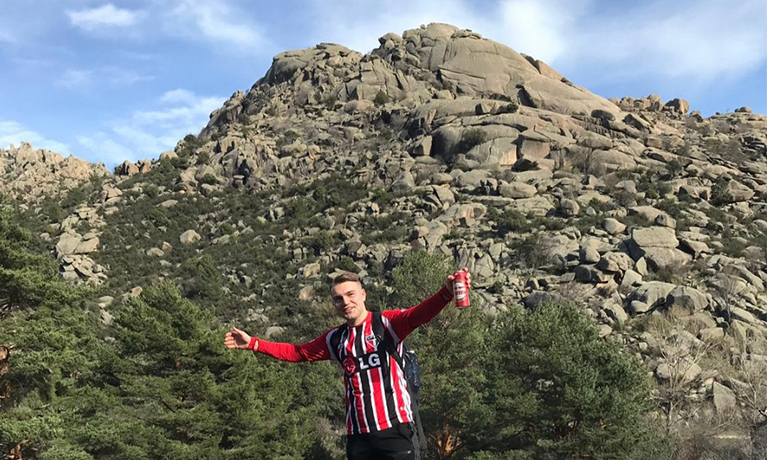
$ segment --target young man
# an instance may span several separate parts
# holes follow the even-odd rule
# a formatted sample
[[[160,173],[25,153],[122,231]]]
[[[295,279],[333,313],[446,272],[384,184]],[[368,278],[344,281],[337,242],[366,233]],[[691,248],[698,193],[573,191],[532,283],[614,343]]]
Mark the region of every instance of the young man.
[[[403,353],[402,342],[415,328],[432,320],[453,298],[453,275],[448,276],[445,285],[436,293],[418,305],[405,310],[389,310],[382,312],[381,319],[386,333],[395,346],[400,359],[389,356],[383,344],[378,341],[373,329],[372,314],[365,306],[366,294],[356,273],[345,273],[334,279],[331,291],[332,301],[337,313],[345,319],[345,324],[329,330],[310,342],[298,345],[260,340],[234,327],[226,334],[224,342],[229,349],[244,349],[262,353],[283,361],[296,362],[336,359],[343,366],[346,395],[347,456],[350,460],[369,459],[390,459],[413,460],[417,458],[417,443],[414,444],[413,415],[405,375],[399,364]],[[467,273],[469,284],[472,277]]]

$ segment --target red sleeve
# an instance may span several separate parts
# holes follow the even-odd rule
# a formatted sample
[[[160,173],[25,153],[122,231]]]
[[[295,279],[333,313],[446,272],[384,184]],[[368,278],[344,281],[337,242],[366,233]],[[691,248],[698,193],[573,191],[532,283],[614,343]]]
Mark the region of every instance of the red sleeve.
[[[331,329],[315,339],[309,342],[297,345],[288,343],[272,342],[259,339],[257,352],[267,355],[282,361],[295,362],[309,362],[323,360],[327,360],[331,358],[326,340],[327,335],[335,329]]]
[[[416,328],[429,322],[440,313],[453,298],[452,292],[448,291],[444,285],[438,292],[417,305],[405,310],[386,310],[381,314],[389,320],[394,331],[400,341],[406,337]]]

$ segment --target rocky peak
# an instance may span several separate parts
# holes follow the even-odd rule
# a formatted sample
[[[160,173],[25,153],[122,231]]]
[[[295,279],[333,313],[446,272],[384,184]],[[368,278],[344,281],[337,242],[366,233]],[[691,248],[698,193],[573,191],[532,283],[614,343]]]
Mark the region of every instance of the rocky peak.
[[[401,37],[394,34],[387,34],[379,39],[381,46],[372,52],[372,56],[380,56],[395,69],[406,71],[408,66],[430,71],[444,87],[457,95],[480,97],[500,96],[520,101],[524,105],[566,114],[582,112],[586,114],[598,109],[618,114],[619,110],[614,104],[583,89],[575,86],[553,69],[541,61],[519,53],[504,45],[482,37],[479,33],[460,29],[452,25],[433,23],[418,29],[406,30]]]
[[[11,145],[8,150],[0,149],[0,192],[9,194],[14,197],[34,200],[76,187],[90,180],[92,176],[104,176],[109,174],[104,165],[100,163],[95,164],[70,156],[66,158],[59,154],[45,149],[34,149],[31,144],[24,142],[18,147]]]
[[[340,45],[329,43],[322,43],[314,47],[303,50],[295,50],[282,52],[274,57],[273,64],[259,83],[262,84],[277,85],[284,82],[294,82],[298,79],[303,79],[309,75],[305,74],[306,69],[318,69],[333,74],[336,69],[352,69],[361,61],[362,54]]]
[[[387,33],[379,39],[380,46],[365,56],[340,45],[325,43],[303,50],[286,51],[275,56],[271,67],[247,94],[235,93],[213,116],[203,135],[210,135],[216,127],[238,120],[243,115],[253,115],[268,109],[274,116],[274,107],[270,108],[269,99],[285,91],[292,108],[324,104],[331,108],[337,103],[354,102],[353,109],[393,101],[407,107],[421,105],[432,99],[455,99],[461,97],[492,98],[518,102],[522,105],[563,114],[591,114],[594,110],[619,116],[621,111],[618,106],[575,85],[543,62],[519,53],[504,45],[484,38],[478,33],[445,24],[432,23],[417,29],[407,30],[401,35]]]

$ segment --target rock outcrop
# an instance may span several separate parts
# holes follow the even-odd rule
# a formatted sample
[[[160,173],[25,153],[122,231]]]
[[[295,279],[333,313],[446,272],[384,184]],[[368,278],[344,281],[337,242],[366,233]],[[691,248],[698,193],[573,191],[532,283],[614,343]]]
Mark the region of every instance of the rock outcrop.
[[[5,193],[25,201],[35,201],[47,196],[51,196],[82,185],[90,181],[92,177],[103,177],[109,174],[103,164],[92,164],[72,156],[65,158],[60,154],[44,149],[34,149],[30,143],[23,143],[18,147],[12,146],[7,150],[0,149],[0,192]]]

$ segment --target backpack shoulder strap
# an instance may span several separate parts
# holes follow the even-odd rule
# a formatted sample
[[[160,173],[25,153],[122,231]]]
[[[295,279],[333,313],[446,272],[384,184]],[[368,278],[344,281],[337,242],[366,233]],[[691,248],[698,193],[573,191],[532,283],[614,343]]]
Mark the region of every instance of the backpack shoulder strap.
[[[404,368],[404,364],[402,358],[398,353],[392,339],[390,334],[386,330],[382,318],[382,312],[378,311],[372,313],[372,326],[374,334],[379,343],[383,345],[386,352],[393,357],[402,370]]]
[[[344,324],[336,328],[336,329],[329,333],[329,350],[331,357],[340,362],[340,358],[337,354],[338,347],[342,336],[344,331],[347,329],[347,325]]]
[[[382,312],[378,311],[374,311],[372,314],[372,326],[373,332],[379,342],[379,343],[383,343],[386,338],[385,329],[382,318]]]

